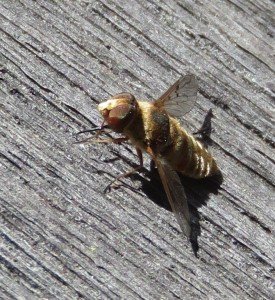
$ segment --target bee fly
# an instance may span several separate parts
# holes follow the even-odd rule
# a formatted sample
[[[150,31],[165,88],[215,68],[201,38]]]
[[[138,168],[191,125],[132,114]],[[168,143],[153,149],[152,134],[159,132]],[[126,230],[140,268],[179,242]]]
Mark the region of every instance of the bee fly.
[[[180,117],[191,110],[196,100],[198,88],[198,83],[194,75],[186,75],[178,80],[158,99],[152,102],[137,101],[133,95],[129,93],[122,93],[115,95],[108,100],[98,105],[98,109],[104,119],[103,124],[114,131],[123,135],[121,138],[108,140],[97,140],[97,142],[105,142],[111,141],[116,143],[120,143],[129,140],[136,148],[140,163],[139,167],[117,178],[126,177],[143,166],[142,152],[148,153],[154,161],[157,168],[171,207],[184,234],[188,237],[190,236],[190,219],[186,195],[177,172],[193,178],[203,178],[217,174],[219,170],[214,159],[208,151],[192,135],[187,133],[181,126],[179,122],[176,118]]]

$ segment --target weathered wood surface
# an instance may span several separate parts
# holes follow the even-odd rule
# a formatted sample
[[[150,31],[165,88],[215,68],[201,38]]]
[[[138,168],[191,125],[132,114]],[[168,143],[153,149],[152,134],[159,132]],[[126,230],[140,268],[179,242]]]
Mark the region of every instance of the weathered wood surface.
[[[6,299],[122,299],[274,299],[275,246],[274,229],[275,210],[274,199],[274,101],[274,18],[275,4],[268,0],[244,1],[237,0],[219,1],[107,1],[61,1],[0,0],[1,65],[0,70],[0,139],[1,262],[0,299]],[[192,131],[199,129],[209,108],[213,109],[211,148],[223,173],[223,181],[220,187],[213,187],[213,183],[182,180],[188,193],[195,231],[198,235],[198,259],[194,254],[189,242],[182,237],[173,214],[159,205],[164,199],[156,174],[148,173],[138,175],[124,181],[137,190],[125,187],[104,195],[103,190],[113,177],[131,168],[137,161],[134,150],[130,145],[74,145],[74,133],[101,123],[96,109],[97,103],[120,91],[129,91],[143,99],[149,100],[158,96],[183,73],[196,73],[200,82],[200,96],[196,107],[186,117],[185,126]]]

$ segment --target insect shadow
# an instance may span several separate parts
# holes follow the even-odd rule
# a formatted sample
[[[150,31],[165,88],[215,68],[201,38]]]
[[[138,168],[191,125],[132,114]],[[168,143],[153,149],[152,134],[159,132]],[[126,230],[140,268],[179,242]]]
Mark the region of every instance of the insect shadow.
[[[223,180],[222,174],[221,174],[203,179],[195,179],[188,177],[179,174],[182,184],[185,190],[188,201],[191,219],[191,233],[190,240],[193,251],[196,257],[198,257],[199,246],[198,242],[198,238],[201,233],[200,221],[201,219],[198,210],[201,206],[206,205],[210,194],[217,194],[220,186]],[[167,210],[172,212],[169,202],[164,191],[163,186],[156,168],[151,168],[147,175],[148,180],[137,174],[130,176],[135,180],[140,181],[142,190],[153,202]]]
[[[198,131],[193,133],[193,135],[195,135],[197,139],[198,140],[203,144],[206,149],[207,147],[212,145],[212,140],[210,136],[212,132],[212,122],[211,122],[213,115],[212,109],[209,109],[204,119],[203,123],[201,127]]]

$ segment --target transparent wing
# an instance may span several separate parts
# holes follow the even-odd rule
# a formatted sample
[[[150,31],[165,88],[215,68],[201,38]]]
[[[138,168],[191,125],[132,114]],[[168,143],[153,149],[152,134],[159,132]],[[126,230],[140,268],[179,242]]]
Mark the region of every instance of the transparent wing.
[[[187,198],[183,187],[180,181],[178,174],[167,164],[158,159],[154,159],[168,199],[172,209],[182,230],[184,234],[188,237],[190,236],[191,229],[189,224],[190,220]]]
[[[159,108],[163,108],[171,115],[176,117],[180,117],[191,110],[194,105],[196,101],[198,88],[198,83],[195,75],[190,74],[182,77],[178,80],[158,99],[154,101],[154,105]]]

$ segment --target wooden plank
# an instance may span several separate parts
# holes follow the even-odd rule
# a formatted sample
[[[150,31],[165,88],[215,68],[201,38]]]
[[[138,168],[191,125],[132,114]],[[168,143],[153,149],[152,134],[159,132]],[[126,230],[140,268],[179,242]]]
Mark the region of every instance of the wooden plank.
[[[76,299],[80,298],[95,299],[270,299],[274,296],[274,208],[274,60],[271,54],[274,50],[274,3],[270,1],[158,1],[154,0],[122,1],[57,1],[3,0],[0,4],[0,56],[0,140],[1,262],[0,299]],[[197,237],[197,258],[189,242],[183,238],[173,215],[167,208],[167,201],[155,172],[146,172],[125,180],[128,186],[104,195],[103,190],[113,177],[131,168],[137,161],[134,150],[130,145],[73,145],[75,132],[100,124],[101,120],[96,108],[99,102],[118,92],[128,91],[142,99],[151,100],[157,97],[182,74],[192,72],[199,78],[200,90],[198,105],[183,120],[184,126],[191,132],[200,127],[208,110],[213,109],[211,148],[223,173],[223,181],[221,185],[212,181],[199,181],[183,178],[192,215],[192,225]],[[149,170],[149,158],[145,166]]]

